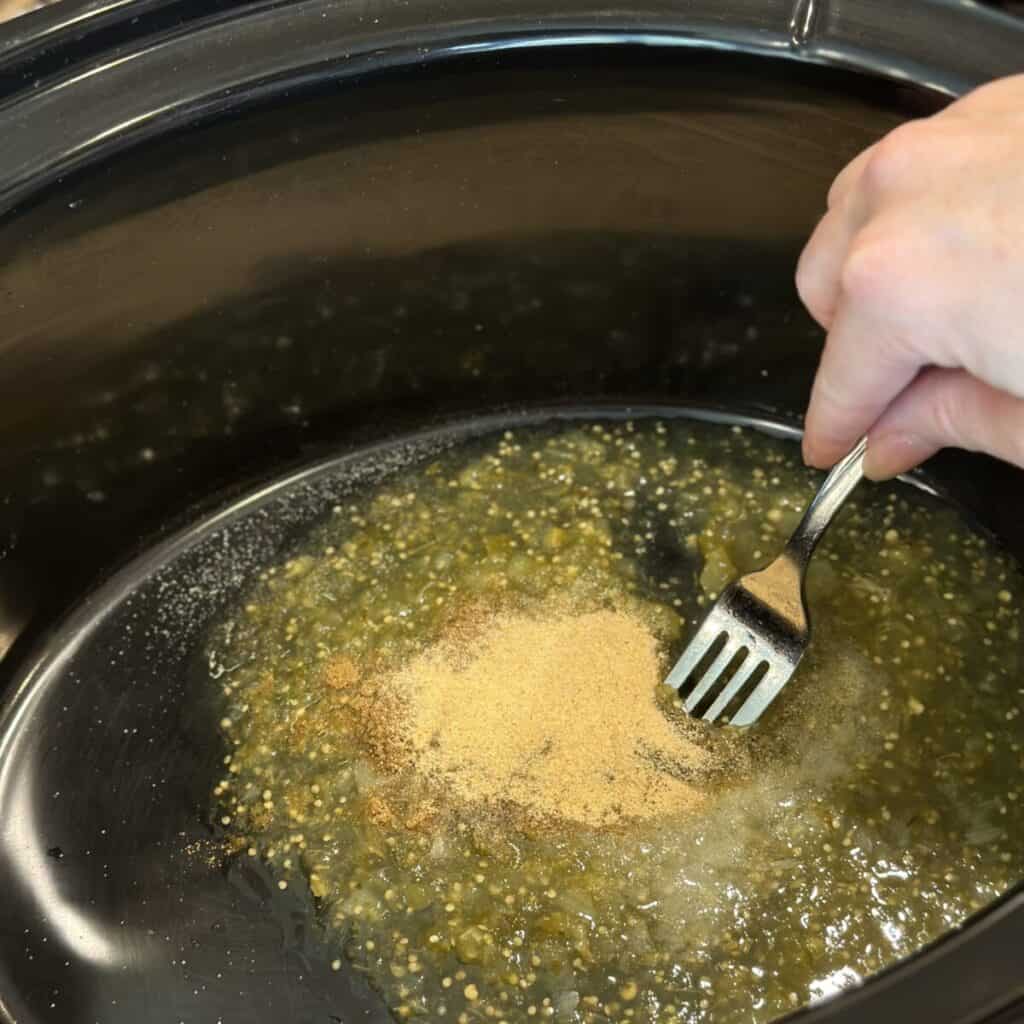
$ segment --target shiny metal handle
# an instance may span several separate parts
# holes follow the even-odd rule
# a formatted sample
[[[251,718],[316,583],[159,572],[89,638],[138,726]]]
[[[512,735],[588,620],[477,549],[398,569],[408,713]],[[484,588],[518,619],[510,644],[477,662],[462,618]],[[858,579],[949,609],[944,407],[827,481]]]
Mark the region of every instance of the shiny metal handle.
[[[863,462],[867,447],[867,438],[863,437],[849,454],[832,468],[786,546],[786,552],[803,570],[831,522],[858,483],[863,479]]]

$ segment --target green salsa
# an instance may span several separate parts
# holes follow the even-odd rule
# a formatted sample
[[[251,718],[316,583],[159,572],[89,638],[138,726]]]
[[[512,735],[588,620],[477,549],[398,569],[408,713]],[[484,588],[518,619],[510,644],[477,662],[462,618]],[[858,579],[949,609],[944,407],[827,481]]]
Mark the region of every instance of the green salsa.
[[[724,583],[777,555],[819,482],[790,444],[735,427],[646,418],[523,428],[461,445],[400,472],[331,510],[283,564],[268,567],[210,639],[210,657],[223,702],[221,727],[229,750],[212,802],[238,856],[265,859],[282,885],[307,885],[342,963],[366,973],[398,1019],[591,1022],[761,1022],[850,986],[940,936],[1024,877],[1024,745],[1020,570],[946,506],[903,485],[862,487],[833,526],[813,562],[807,586],[815,636],[797,675],[760,723],[748,731],[703,726],[684,716],[672,691],[659,694],[665,716],[733,767],[704,780],[708,798],[699,813],[594,830],[555,821],[543,829],[455,802],[413,772],[396,776],[374,755],[370,717],[330,681],[339,664],[366,679],[391,673],[440,637],[465,607],[483,605],[542,613],[555,598],[581,609],[626,608],[657,636],[666,670]]]

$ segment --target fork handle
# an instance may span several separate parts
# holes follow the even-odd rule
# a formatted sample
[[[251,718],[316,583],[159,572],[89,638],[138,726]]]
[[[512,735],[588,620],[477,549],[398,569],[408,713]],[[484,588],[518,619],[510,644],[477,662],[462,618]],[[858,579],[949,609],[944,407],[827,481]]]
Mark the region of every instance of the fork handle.
[[[863,478],[863,462],[867,446],[867,437],[862,437],[853,450],[832,468],[786,546],[786,553],[804,570],[826,530],[855,487]]]

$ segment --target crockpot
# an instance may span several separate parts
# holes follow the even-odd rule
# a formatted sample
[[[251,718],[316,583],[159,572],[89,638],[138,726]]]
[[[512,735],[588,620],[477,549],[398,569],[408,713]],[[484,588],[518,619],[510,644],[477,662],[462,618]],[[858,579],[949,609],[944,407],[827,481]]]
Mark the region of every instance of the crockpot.
[[[280,493],[262,482],[303,479],[303,463],[472,413],[591,402],[669,402],[797,423],[822,340],[794,295],[792,269],[835,173],[850,157],[905,118],[929,113],[979,82],[1024,68],[1024,24],[963,0],[655,0],[620,7],[593,0],[266,0],[69,0],[0,29],[0,781],[0,1020],[18,1022],[318,1022],[387,1019],[359,977],[337,970],[300,894],[272,891],[257,874],[181,852],[209,839],[208,786],[221,752],[189,681],[199,621],[237,590],[244,572],[208,579],[194,566],[183,605],[150,584],[167,560],[193,556],[195,536]],[[802,1012],[806,1022],[1024,1022],[1024,893],[1018,890],[930,948],[855,989]],[[931,477],[1024,561],[1024,474],[984,458],[945,454]]]

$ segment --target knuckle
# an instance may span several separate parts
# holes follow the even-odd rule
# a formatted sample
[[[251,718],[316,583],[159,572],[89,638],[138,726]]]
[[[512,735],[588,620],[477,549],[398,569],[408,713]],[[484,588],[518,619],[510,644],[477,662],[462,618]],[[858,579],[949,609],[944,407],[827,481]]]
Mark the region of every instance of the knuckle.
[[[878,195],[884,194],[905,183],[919,164],[929,130],[925,122],[913,121],[897,127],[876,144],[866,162],[863,172],[864,187],[871,193]]]
[[[823,250],[819,233],[812,240],[805,248],[798,261],[795,273],[795,287],[800,300],[814,319],[822,326],[827,328],[834,314],[834,307],[839,284],[829,253]]]
[[[844,167],[834,179],[829,189],[827,197],[827,207],[831,209],[840,204],[846,196],[855,188],[863,167],[873,154],[875,146],[873,145],[860,154]]]
[[[843,296],[859,304],[872,304],[883,299],[891,288],[894,275],[899,273],[900,262],[893,251],[893,247],[883,239],[858,238],[852,243],[840,273],[840,284]]]
[[[827,194],[826,201],[826,205],[827,209],[831,210],[838,206],[850,188],[849,181],[846,176],[839,175],[832,183]]]
[[[809,311],[820,323],[823,303],[819,282],[820,276],[809,257],[805,255],[798,263],[795,275],[795,284],[798,296]]]

